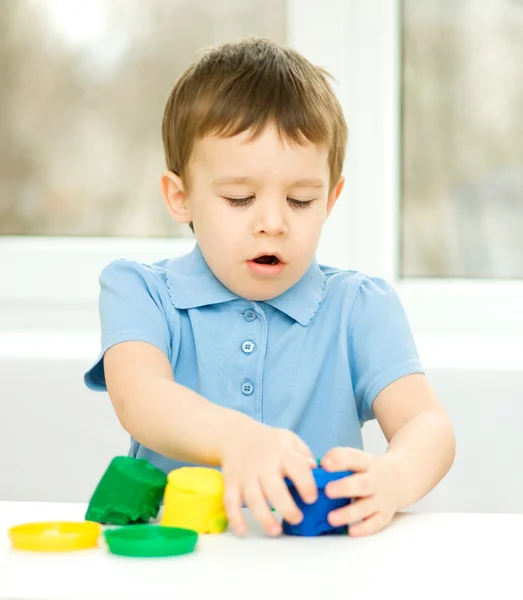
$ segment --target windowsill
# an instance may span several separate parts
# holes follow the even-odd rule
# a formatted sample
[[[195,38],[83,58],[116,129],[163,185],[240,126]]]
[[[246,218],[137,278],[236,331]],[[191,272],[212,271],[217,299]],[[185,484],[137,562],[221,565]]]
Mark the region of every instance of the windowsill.
[[[91,332],[64,332],[42,331],[9,331],[0,333],[0,359],[40,359],[44,360],[53,359],[66,361],[71,360],[85,360],[94,362],[100,350],[100,334]]]
[[[523,370],[523,335],[505,335],[485,334],[481,335],[424,334],[415,336],[423,365],[427,369]],[[100,350],[99,334],[91,332],[64,332],[42,331],[37,332],[17,331],[0,332],[0,360],[12,359],[21,360],[79,360],[90,362],[95,360]]]
[[[523,370],[523,334],[500,334],[487,333],[483,334],[422,334],[415,337],[422,362],[427,369],[453,369],[504,370]]]

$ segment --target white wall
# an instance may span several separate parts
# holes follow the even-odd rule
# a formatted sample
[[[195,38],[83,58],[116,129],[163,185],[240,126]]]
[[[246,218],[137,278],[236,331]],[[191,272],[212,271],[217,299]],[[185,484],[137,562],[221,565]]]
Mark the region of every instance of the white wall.
[[[89,362],[84,358],[9,358],[0,356],[0,458],[0,500],[78,501],[87,502],[100,476],[113,456],[127,453],[129,437],[120,427],[106,394],[92,392],[83,387],[82,374]],[[453,421],[457,437],[457,457],[453,468],[441,484],[417,506],[423,510],[438,511],[470,511],[523,512],[523,487],[520,470],[523,453],[523,437],[521,433],[523,421],[523,370],[461,369],[445,367],[428,368],[428,375]],[[364,427],[366,450],[381,454],[386,442],[374,421]]]

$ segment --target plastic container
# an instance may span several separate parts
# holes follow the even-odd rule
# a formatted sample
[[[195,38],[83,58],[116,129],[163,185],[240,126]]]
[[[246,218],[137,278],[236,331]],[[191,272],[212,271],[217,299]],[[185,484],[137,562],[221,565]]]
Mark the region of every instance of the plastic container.
[[[312,471],[315,479],[318,490],[318,500],[313,504],[306,504],[301,498],[293,483],[287,479],[286,482],[290,492],[298,507],[303,513],[303,521],[297,525],[293,525],[285,521],[282,522],[283,532],[289,535],[311,536],[315,536],[327,534],[338,534],[347,533],[347,526],[338,527],[334,527],[328,522],[327,518],[329,513],[334,510],[350,504],[351,500],[346,498],[336,499],[328,498],[325,493],[325,487],[330,482],[352,475],[354,473],[350,471],[329,472],[320,467]]]
[[[119,455],[112,460],[97,487],[91,499],[85,516],[86,520],[107,524],[124,525],[136,523],[147,523],[151,518],[155,518],[158,514],[167,481],[167,477],[163,471],[154,466],[144,459],[138,459]]]
[[[187,528],[202,533],[220,533],[226,530],[228,523],[223,502],[224,483],[222,473],[212,468],[198,467],[183,467],[169,472],[164,498],[164,505],[161,523],[164,526]]]
[[[8,535],[15,549],[44,552],[59,552],[81,550],[96,547],[102,531],[101,527],[98,523],[88,522],[73,522],[50,522],[30,523],[18,525],[9,529]]]
[[[165,527],[157,525],[135,525],[114,529],[109,529],[104,532],[104,536],[111,553],[123,556],[136,557],[162,557],[183,555],[194,551],[198,540],[197,532],[185,529],[172,527]]]

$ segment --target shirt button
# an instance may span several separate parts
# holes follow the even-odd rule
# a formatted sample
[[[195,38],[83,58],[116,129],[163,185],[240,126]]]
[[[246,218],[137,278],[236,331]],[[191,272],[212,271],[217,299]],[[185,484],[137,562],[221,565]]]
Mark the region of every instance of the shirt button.
[[[254,390],[254,386],[253,385],[249,380],[245,380],[242,385],[241,388],[242,393],[247,396],[252,394]]]
[[[255,346],[254,342],[250,341],[244,341],[241,347],[243,352],[247,354],[248,354],[252,353],[255,348]]]
[[[244,317],[246,321],[250,322],[256,319],[257,318],[256,314],[254,310],[248,309],[243,314]]]

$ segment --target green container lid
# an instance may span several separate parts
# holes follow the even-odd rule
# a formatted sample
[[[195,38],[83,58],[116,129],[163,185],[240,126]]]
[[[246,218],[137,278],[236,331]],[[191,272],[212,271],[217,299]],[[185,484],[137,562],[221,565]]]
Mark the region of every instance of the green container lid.
[[[126,525],[136,523],[146,523],[157,516],[167,482],[167,477],[165,473],[144,459],[140,459],[124,456],[118,456],[112,460],[94,492],[89,504],[85,517],[86,521],[93,521],[105,524]]]
[[[111,552],[116,555],[135,557],[163,557],[187,554],[194,551],[198,538],[198,533],[192,530],[158,525],[134,525],[113,529],[109,529],[104,532],[104,536]]]

